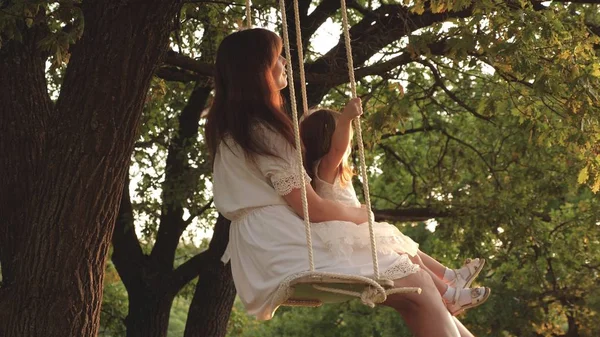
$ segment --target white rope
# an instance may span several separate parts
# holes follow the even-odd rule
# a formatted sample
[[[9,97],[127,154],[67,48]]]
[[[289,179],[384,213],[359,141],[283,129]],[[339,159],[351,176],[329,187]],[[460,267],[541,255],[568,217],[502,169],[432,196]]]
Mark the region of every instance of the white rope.
[[[306,84],[304,64],[303,46],[300,21],[299,8],[298,0],[293,1],[294,6],[295,22],[296,40],[297,52],[299,63],[299,69],[301,89],[303,108],[303,112],[305,115],[308,111],[308,105],[306,88]],[[291,62],[291,60],[288,61]]]
[[[377,252],[373,226],[374,221],[371,204],[364,149],[361,124],[360,118],[356,118],[355,121],[356,136],[359,148],[359,157],[360,161],[361,175],[363,182],[363,191],[368,213],[368,221],[371,245],[371,249],[374,272],[376,280],[380,277]],[[354,73],[353,61],[349,28],[346,4],[345,0],[341,0],[341,4],[342,24],[345,42],[349,79],[353,99],[357,97],[356,83]]]
[[[288,88],[289,86],[294,131],[296,148],[297,161],[298,165],[297,169],[301,179],[301,192],[305,230],[308,249],[310,271],[315,271],[314,263],[311,232],[307,198],[306,193],[306,184],[303,163],[302,148],[300,138],[298,119],[298,114],[296,104],[296,98],[294,84],[293,69],[291,59],[291,54],[289,41],[287,19],[285,9],[285,0],[279,0],[282,19],[283,38],[287,62]],[[302,58],[299,62],[302,68]],[[300,84],[304,87],[303,83]]]
[[[246,0],[246,4],[245,8],[246,12],[246,24],[247,28],[251,28],[252,27],[252,23],[251,6],[251,0]]]

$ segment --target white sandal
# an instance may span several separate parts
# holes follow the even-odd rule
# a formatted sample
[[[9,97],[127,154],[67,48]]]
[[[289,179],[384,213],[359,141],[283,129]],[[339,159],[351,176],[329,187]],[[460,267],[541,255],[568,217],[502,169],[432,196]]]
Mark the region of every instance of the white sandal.
[[[454,300],[452,303],[448,302],[446,304],[448,311],[454,316],[458,315],[464,312],[465,310],[476,307],[484,303],[489,297],[491,293],[491,289],[486,287],[480,287],[471,289],[471,302],[461,306],[458,303],[458,299],[460,295],[460,291],[457,289],[455,293]]]
[[[470,273],[466,279],[459,273],[454,270],[455,278],[449,285],[455,288],[459,291],[462,289],[469,288],[473,281],[479,274],[483,268],[486,262],[484,258],[479,258],[473,259],[467,258],[461,268],[467,267]]]

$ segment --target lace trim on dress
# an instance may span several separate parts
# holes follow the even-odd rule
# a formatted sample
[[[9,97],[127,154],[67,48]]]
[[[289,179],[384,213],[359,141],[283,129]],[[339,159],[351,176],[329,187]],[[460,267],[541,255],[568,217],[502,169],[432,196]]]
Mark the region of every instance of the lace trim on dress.
[[[413,264],[410,260],[407,255],[401,255],[399,261],[391,267],[386,270],[383,274],[386,278],[394,280],[402,278],[417,272],[420,268],[418,264]]]
[[[294,189],[302,187],[302,181],[301,176],[296,172],[290,171],[288,172],[283,172],[273,176],[271,179],[274,188],[279,195],[283,196],[288,194]],[[305,178],[305,182],[308,183],[311,181],[310,177],[304,171]]]

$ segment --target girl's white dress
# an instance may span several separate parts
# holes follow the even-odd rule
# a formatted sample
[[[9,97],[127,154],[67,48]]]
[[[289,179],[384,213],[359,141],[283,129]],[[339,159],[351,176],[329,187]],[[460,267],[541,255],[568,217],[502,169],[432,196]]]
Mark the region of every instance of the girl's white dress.
[[[281,135],[263,126],[255,126],[253,134],[280,157],[257,156],[253,159],[246,159],[242,149],[231,139],[225,139],[219,146],[214,160],[213,175],[213,189],[215,206],[225,217],[231,220],[229,244],[222,258],[223,263],[231,262],[232,275],[239,296],[249,313],[262,320],[269,320],[280,303],[274,303],[273,296],[281,281],[291,274],[308,270],[308,257],[303,220],[290,208],[282,196],[301,186],[301,176],[298,172],[295,151]],[[320,239],[321,235],[314,235],[313,242],[315,269],[321,271],[368,276],[373,275],[370,248],[355,244],[350,254],[342,256],[330,245]],[[380,270],[385,277],[399,279],[416,272],[419,267],[411,262],[406,254],[399,254],[391,250],[384,250],[378,254]],[[336,226],[361,227],[351,223],[336,221],[318,224],[324,228],[330,223]]]
[[[313,231],[326,245],[333,254],[338,258],[350,259],[354,250],[370,249],[370,239],[368,223],[357,225],[352,223],[341,221],[327,221],[329,222],[314,224],[312,227]],[[385,222],[374,222],[373,227],[378,253],[388,254],[393,252],[404,253],[414,257],[417,254],[419,245],[410,238],[401,233],[395,226]],[[350,206],[360,207],[361,206],[351,182],[342,186],[339,175],[335,178],[333,183],[329,183],[321,179],[317,172],[314,183],[316,193],[323,198],[337,201]],[[320,162],[316,162],[315,171],[318,172]]]

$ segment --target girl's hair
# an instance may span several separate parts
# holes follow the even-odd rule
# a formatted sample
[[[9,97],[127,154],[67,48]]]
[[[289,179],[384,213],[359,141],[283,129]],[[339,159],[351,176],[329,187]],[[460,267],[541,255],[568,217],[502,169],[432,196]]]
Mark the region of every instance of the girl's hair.
[[[213,159],[220,142],[225,136],[230,136],[243,150],[246,156],[261,155],[269,155],[276,156],[257,135],[253,133],[253,126],[260,124],[279,133],[294,147],[294,138],[292,124],[283,107],[283,99],[272,75],[272,70],[278,59],[282,49],[282,41],[276,34],[268,30],[256,28],[237,32],[225,37],[218,48],[215,69],[215,96],[207,117],[205,128],[206,141]]]
[[[319,109],[303,117],[300,126],[300,133],[305,152],[305,159],[304,161],[305,169],[313,181],[316,176],[315,167],[316,163],[324,157],[331,149],[332,138],[336,127],[336,120],[340,113],[329,109]],[[340,181],[343,186],[350,182],[354,173],[349,165],[346,156],[342,161],[338,169],[338,173],[340,177]]]

